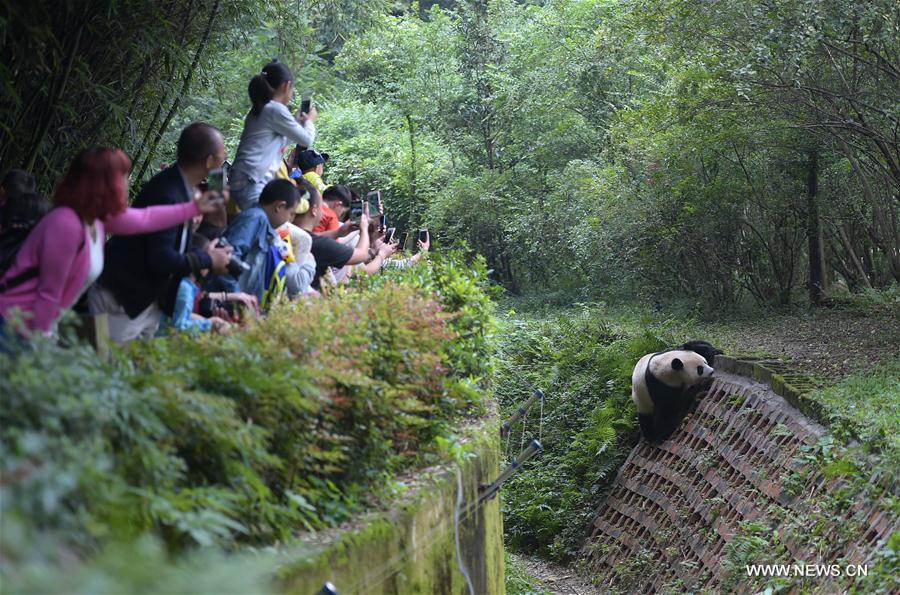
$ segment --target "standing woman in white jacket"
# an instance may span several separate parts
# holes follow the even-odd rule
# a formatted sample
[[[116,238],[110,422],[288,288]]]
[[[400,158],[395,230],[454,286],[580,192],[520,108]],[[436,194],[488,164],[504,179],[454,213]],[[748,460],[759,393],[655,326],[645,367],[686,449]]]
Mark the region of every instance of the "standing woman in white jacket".
[[[309,147],[313,144],[316,132],[314,122],[317,116],[316,107],[311,107],[310,112],[292,115],[287,107],[294,93],[293,75],[288,67],[274,60],[267,65],[249,83],[248,92],[253,106],[246,117],[244,127],[230,175],[230,194],[242,211],[255,205],[263,188],[273,177],[280,164],[282,152],[285,146],[294,143]]]

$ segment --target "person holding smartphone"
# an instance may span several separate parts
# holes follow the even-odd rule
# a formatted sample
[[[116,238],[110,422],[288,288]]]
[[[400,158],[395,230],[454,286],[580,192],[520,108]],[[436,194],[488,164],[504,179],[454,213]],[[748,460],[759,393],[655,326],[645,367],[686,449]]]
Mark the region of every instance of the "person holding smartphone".
[[[217,274],[225,273],[231,257],[231,249],[219,246],[217,242],[211,242],[206,250],[197,250],[192,244],[193,230],[189,220],[182,224],[168,226],[154,233],[131,236],[114,237],[105,245],[106,264],[100,277],[88,293],[88,307],[92,314],[107,313],[110,339],[120,344],[138,338],[151,338],[155,335],[161,313],[171,311],[180,278],[207,268]],[[162,205],[174,205],[189,202],[212,170],[222,167],[226,159],[226,151],[222,135],[214,126],[196,121],[185,128],[178,139],[175,164],[157,174],[145,183],[132,206],[141,208]],[[203,210],[206,215],[219,214],[224,206],[220,201],[227,192],[227,187],[222,193],[209,191],[215,200],[211,210]]]
[[[346,265],[351,265],[368,262],[369,258],[369,219],[367,214],[363,212],[360,219],[359,239],[355,247],[339,242],[331,238],[314,233],[313,229],[319,224],[323,214],[323,203],[321,194],[310,185],[309,209],[304,213],[295,215],[293,223],[312,235],[311,253],[315,259],[316,267],[312,287],[318,291],[321,279],[330,268],[342,268]]]
[[[390,257],[397,251],[398,247],[396,243],[390,241],[386,241],[385,234],[378,231],[378,225],[373,221],[370,225],[370,237],[374,238],[371,244],[370,255],[370,259],[362,268],[368,274],[374,274],[382,270],[390,260]]]
[[[414,266],[420,262],[427,254],[430,248],[430,236],[427,230],[420,230],[419,237],[417,242],[418,252],[411,257],[400,259],[395,259],[389,258],[383,261],[382,269],[400,269]]]
[[[315,106],[310,106],[308,114],[300,111],[292,115],[288,107],[294,93],[294,76],[288,67],[274,60],[267,65],[251,79],[248,89],[252,107],[245,119],[244,127],[231,171],[231,196],[243,211],[255,205],[263,188],[274,176],[281,163],[282,150],[292,142],[311,148],[316,136],[315,121],[318,115]]]
[[[171,227],[190,223],[193,217],[210,210],[213,198],[209,193],[202,194],[194,188],[185,200],[166,204],[139,204],[140,209],[128,206],[128,190],[131,161],[121,150],[107,147],[97,147],[80,152],[55,190],[55,208],[41,218],[29,233],[8,270],[0,276],[0,331],[4,320],[15,309],[26,315],[23,322],[27,329],[51,334],[61,313],[73,306],[101,275],[109,261],[109,251],[104,251],[107,234],[143,238]],[[213,264],[212,258],[206,254],[206,268]],[[155,300],[156,293],[152,291],[147,304]],[[111,335],[114,327],[110,320]]]

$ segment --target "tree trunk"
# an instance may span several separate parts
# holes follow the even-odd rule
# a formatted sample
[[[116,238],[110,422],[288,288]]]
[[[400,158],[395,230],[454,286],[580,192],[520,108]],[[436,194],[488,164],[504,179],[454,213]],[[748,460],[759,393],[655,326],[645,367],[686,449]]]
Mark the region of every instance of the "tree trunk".
[[[869,278],[850,240],[849,236],[844,228],[843,224],[839,224],[835,226],[838,237],[846,252],[850,263],[855,270],[859,282],[867,288],[872,288]]]
[[[415,125],[410,114],[406,114],[406,120],[409,134],[410,152],[410,203],[416,210],[416,216],[421,219],[422,214],[420,211],[420,206],[417,199],[417,149]]]
[[[812,304],[819,305],[826,296],[827,282],[826,277],[821,225],[818,208],[818,153],[816,149],[809,152],[807,183],[807,227],[809,262],[809,299]]]

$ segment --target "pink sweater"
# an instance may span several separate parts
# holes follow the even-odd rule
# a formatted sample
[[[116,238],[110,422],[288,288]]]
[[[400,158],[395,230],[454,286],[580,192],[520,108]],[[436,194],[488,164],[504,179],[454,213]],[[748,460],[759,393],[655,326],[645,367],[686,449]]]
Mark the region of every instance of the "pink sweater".
[[[48,331],[63,309],[70,308],[85,284],[90,269],[90,256],[88,231],[81,219],[70,207],[60,207],[52,210],[44,216],[30,233],[17,254],[14,263],[0,281],[11,278],[26,270],[39,267],[39,276],[11,288],[0,296],[0,316],[6,317],[10,310],[17,308],[24,311],[28,328]],[[180,204],[155,206],[141,209],[129,208],[121,214],[96,222],[97,234],[134,235],[156,232],[177,225],[200,213],[194,201]]]

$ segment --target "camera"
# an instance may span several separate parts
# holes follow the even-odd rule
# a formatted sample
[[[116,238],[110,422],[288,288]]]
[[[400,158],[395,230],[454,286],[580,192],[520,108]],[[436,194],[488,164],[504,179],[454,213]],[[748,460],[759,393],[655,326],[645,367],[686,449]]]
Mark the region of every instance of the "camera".
[[[231,302],[227,302],[206,297],[203,297],[198,304],[198,313],[205,318],[209,318],[218,315],[217,310],[221,308],[225,311],[228,317],[234,317],[236,314],[235,304]]]
[[[242,273],[250,270],[251,269],[250,265],[240,259],[233,254],[232,253],[227,267],[228,273],[235,278],[239,277]],[[223,236],[218,238],[218,246],[223,248],[231,246],[230,242]]]

